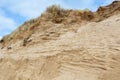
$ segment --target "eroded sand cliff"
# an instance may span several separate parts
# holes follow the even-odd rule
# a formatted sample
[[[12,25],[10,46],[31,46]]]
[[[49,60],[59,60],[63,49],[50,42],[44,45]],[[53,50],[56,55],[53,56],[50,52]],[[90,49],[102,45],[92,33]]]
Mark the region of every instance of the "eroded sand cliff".
[[[6,37],[1,41],[0,48],[0,80],[119,80],[120,78],[120,13],[120,2],[118,1],[117,1],[106,7],[99,9],[98,12],[102,11],[101,15],[107,8],[108,13],[104,13],[102,17],[101,17],[96,13],[90,14],[92,13],[89,14],[93,16],[92,18],[88,16],[89,20],[87,19],[83,21],[81,18],[78,22],[70,22],[65,19],[66,22],[57,23],[49,21],[47,21],[47,25],[46,26],[46,22],[32,21],[33,24],[27,23],[23,27],[18,29],[10,35]],[[28,29],[28,30],[24,32],[24,27],[25,29],[26,25],[32,27],[32,29]],[[23,30],[25,36],[21,36],[21,34],[24,34],[19,30]],[[114,8],[108,6],[113,6],[114,4]],[[7,40],[11,40],[8,43]],[[110,10],[113,8],[115,10]],[[75,14],[74,12],[70,14]],[[106,14],[110,16],[108,16],[104,15]],[[31,32],[29,31],[32,30]]]

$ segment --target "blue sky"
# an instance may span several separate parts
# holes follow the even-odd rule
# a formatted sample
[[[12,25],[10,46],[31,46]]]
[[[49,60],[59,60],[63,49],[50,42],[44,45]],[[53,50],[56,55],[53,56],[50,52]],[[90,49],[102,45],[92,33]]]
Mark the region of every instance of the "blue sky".
[[[0,38],[5,35],[8,34],[18,27],[27,20],[29,20],[29,19],[38,17],[44,10],[45,12],[46,7],[47,7],[53,4],[57,4],[64,8],[73,9],[83,9],[87,8],[93,11],[96,11],[99,6],[104,6],[111,3],[114,0],[1,0],[0,3]]]

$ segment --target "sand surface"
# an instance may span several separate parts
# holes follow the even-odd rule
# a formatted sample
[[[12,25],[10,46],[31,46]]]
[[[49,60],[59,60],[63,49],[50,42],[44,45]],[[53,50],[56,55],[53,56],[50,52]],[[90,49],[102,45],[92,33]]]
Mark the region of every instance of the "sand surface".
[[[61,35],[56,39],[42,44],[40,43],[27,47],[23,47],[16,49],[9,50],[1,49],[0,50],[0,80],[120,80],[120,15],[115,15],[103,21],[99,22],[92,22],[77,29],[77,31],[69,31],[64,34]]]

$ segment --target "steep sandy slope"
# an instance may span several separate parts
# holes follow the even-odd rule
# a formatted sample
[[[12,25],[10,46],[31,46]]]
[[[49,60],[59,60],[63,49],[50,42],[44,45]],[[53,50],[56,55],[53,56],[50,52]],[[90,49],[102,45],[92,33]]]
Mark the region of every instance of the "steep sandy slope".
[[[50,41],[43,43],[39,43],[25,47],[22,47],[14,50],[14,49],[7,50],[3,49],[0,49],[0,80],[119,80],[120,78],[120,13],[119,15],[115,15],[103,21],[99,22],[92,22],[88,24],[81,27],[75,31],[68,31],[58,37],[54,40],[54,39]],[[34,36],[33,34],[31,37]]]
[[[16,46],[20,47],[23,46],[27,46],[32,45],[36,43],[42,43],[47,42],[51,40],[54,40],[60,36],[58,35],[61,35],[69,31],[75,31],[81,26],[86,24],[90,22],[99,22],[111,16],[115,15],[120,14],[120,1],[114,1],[114,2],[107,6],[101,7],[95,12],[92,12],[88,10],[82,10],[84,11],[78,10],[66,10],[55,5],[52,6],[47,8],[47,10],[39,17],[26,22],[10,34],[6,36],[3,37],[1,41],[0,39],[0,44],[2,45],[2,49],[9,48],[7,49],[13,48],[11,49],[16,48]],[[18,42],[21,43],[16,45],[16,44],[14,43]]]
[[[83,12],[76,10],[68,10],[60,9],[59,7],[53,6],[47,10],[44,14],[41,15],[41,17],[26,22],[21,26],[9,35],[4,37],[0,42],[0,80],[119,80],[120,78],[120,1],[116,1],[111,4],[105,7],[100,7],[97,12],[94,13],[90,11],[83,11]]]

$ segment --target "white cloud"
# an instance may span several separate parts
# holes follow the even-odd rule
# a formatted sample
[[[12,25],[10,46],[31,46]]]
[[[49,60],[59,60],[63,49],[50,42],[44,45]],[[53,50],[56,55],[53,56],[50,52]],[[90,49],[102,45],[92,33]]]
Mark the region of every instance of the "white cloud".
[[[0,41],[2,37],[0,35]]]
[[[1,11],[0,10],[0,36],[2,36],[8,34],[8,33],[16,28],[16,24],[14,20],[11,18],[6,17],[4,14],[1,14],[2,13],[5,13]]]
[[[2,38],[2,36],[0,36],[0,41]]]
[[[85,1],[87,0],[82,0],[81,4],[82,2],[82,6],[79,7],[84,8],[90,8],[92,6],[90,5],[95,6],[91,4],[93,4],[94,0],[89,0]]]
[[[47,7],[53,4],[62,4],[65,8],[67,5],[61,0],[8,0],[10,1],[6,0],[1,0],[1,3],[0,4],[3,4],[0,6],[5,7],[7,6],[7,9],[13,12],[22,16],[26,18],[33,18],[39,16],[41,12],[43,12],[46,8]]]
[[[104,3],[105,5],[112,2],[112,1],[116,1],[114,0],[105,0]]]
[[[10,18],[6,18],[8,17],[2,16],[0,14],[0,23],[1,21],[0,27],[0,31],[6,28],[6,29],[13,30],[13,28],[15,28],[16,23],[14,22],[15,21]]]
[[[79,1],[81,5],[80,4],[79,9],[83,9],[88,8],[93,11],[96,11],[99,6],[103,6],[109,4],[113,1],[115,0],[96,0],[98,1],[94,0],[86,0],[88,1],[84,0],[80,0],[82,1]]]

